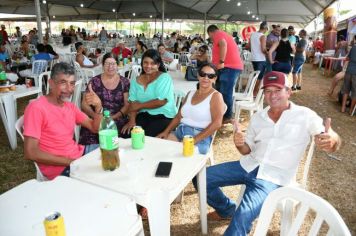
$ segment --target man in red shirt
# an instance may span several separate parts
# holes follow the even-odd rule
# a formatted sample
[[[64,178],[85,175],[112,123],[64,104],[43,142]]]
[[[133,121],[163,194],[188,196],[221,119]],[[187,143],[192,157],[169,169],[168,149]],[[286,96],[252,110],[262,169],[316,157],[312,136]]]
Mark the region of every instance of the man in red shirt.
[[[224,115],[224,119],[223,123],[228,123],[232,121],[233,92],[239,75],[243,68],[243,63],[240,57],[240,53],[237,45],[234,40],[232,36],[223,31],[218,29],[217,25],[211,25],[207,28],[208,36],[212,39],[213,43],[212,52],[212,63],[217,67],[218,71],[218,79],[216,82],[216,88],[223,96],[224,101],[227,106],[227,110]]]
[[[0,41],[1,41],[0,43],[1,45],[5,45],[7,41],[10,45],[10,43],[8,39],[8,35],[5,29],[6,29],[5,26],[6,25],[1,25],[1,29],[0,32],[2,37],[1,37],[2,39]]]
[[[128,48],[125,47],[125,41],[122,40],[118,42],[116,47],[112,49],[112,53],[116,56],[119,58],[117,59],[125,58],[130,58],[132,54],[132,51]],[[120,57],[121,54],[121,58]]]

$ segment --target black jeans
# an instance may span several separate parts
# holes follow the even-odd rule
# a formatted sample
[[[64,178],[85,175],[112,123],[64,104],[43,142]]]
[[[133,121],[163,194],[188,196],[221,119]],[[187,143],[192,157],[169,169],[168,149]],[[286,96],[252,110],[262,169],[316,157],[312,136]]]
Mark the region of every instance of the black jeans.
[[[148,136],[154,137],[158,135],[160,133],[168,126],[172,119],[173,118],[168,118],[163,115],[159,114],[160,115],[152,115],[147,112],[142,112],[137,114],[136,119],[136,125],[141,126],[145,131],[145,135]]]

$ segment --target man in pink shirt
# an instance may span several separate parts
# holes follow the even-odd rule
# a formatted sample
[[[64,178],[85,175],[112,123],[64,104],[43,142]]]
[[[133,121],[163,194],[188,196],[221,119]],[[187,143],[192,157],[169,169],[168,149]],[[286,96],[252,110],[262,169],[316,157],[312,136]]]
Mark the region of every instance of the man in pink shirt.
[[[218,29],[217,25],[211,25],[207,28],[208,36],[212,39],[213,43],[212,54],[212,63],[217,67],[218,71],[218,79],[216,83],[216,88],[223,96],[224,101],[227,106],[227,110],[224,115],[224,119],[223,123],[227,123],[231,122],[232,118],[233,94],[234,90],[238,77],[240,73],[243,69],[243,63],[240,57],[240,53],[237,45],[234,40],[232,36],[223,31]]]
[[[59,175],[64,175],[69,176],[70,169],[69,166],[72,161],[82,156],[84,151],[84,146],[77,144],[73,138],[75,125],[81,125],[91,130],[92,132],[97,133],[102,116],[102,104],[93,91],[88,92],[85,96],[86,101],[95,108],[95,114],[92,118],[88,118],[85,113],[81,112],[70,100],[75,88],[75,71],[73,67],[66,63],[59,63],[53,66],[51,74],[51,78],[48,82],[50,87],[50,92],[47,96],[42,96],[28,105],[25,110],[24,119],[24,149],[25,159],[33,160],[38,164],[42,174],[51,180]]]

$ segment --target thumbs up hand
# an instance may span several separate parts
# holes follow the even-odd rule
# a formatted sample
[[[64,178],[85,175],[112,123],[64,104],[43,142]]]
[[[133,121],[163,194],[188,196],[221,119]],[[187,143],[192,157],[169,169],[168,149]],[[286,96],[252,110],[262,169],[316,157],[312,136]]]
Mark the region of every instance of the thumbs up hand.
[[[240,147],[244,146],[245,142],[244,134],[241,132],[241,128],[239,123],[236,119],[235,121],[234,124],[234,142],[236,147]]]
[[[335,151],[335,148],[337,141],[333,138],[332,133],[334,133],[331,128],[331,119],[329,118],[327,118],[324,120],[325,132],[321,133],[322,134],[315,135],[314,139],[315,141],[316,146],[320,149],[324,151],[329,152]]]
[[[90,82],[88,86],[88,91],[86,93],[84,98],[86,103],[89,105],[90,105],[94,106],[96,110],[100,110],[102,106],[101,101],[97,94],[96,94],[92,88],[92,84]]]

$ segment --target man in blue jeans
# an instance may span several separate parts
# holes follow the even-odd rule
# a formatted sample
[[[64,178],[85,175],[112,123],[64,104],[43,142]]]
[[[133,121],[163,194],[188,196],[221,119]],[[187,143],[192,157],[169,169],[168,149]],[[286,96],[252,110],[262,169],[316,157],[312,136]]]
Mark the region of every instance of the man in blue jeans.
[[[208,34],[210,38],[213,42],[212,53],[212,62],[217,68],[219,70],[218,75],[218,79],[216,82],[216,88],[223,96],[224,101],[227,106],[227,109],[224,115],[223,123],[228,123],[232,121],[233,94],[237,79],[240,73],[243,69],[243,63],[240,57],[240,53],[237,45],[234,40],[232,36],[223,31],[218,29],[217,25],[210,25],[207,29]]]
[[[293,180],[297,170],[299,162],[310,140],[310,136],[314,136],[316,146],[322,150],[332,152],[337,150],[341,142],[339,137],[330,127],[330,118],[326,119],[324,125],[322,119],[313,111],[308,108],[297,105],[289,101],[291,90],[286,84],[287,80],[285,74],[273,71],[266,74],[263,79],[265,101],[270,106],[255,114],[251,119],[246,136],[241,131],[236,124],[234,136],[234,142],[236,147],[243,156],[240,160],[212,166],[207,169],[207,196],[208,204],[216,210],[207,215],[210,220],[232,219],[224,234],[229,236],[246,235],[250,232],[253,221],[258,217],[264,201],[270,192],[279,187],[290,184]],[[222,192],[220,187],[228,186],[242,184],[247,186],[239,206]]]

